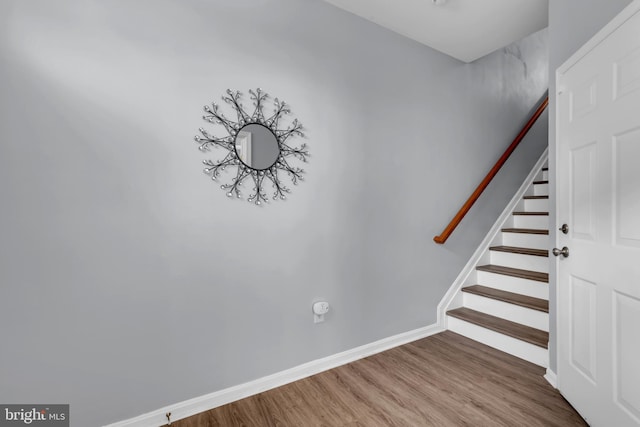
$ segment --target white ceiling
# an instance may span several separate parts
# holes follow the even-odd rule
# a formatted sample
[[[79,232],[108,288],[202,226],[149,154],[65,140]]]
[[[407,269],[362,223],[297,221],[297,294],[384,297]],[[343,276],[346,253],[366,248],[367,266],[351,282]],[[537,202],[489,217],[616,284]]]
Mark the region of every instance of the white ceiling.
[[[471,62],[485,55],[546,27],[548,23],[548,0],[449,0],[440,5],[435,5],[433,0],[324,0],[334,5],[451,56],[465,62]]]

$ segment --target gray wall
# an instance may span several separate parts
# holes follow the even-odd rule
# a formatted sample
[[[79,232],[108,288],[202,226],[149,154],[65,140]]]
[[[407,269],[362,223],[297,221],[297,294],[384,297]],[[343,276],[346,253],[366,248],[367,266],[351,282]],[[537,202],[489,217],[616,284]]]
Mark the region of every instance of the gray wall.
[[[520,128],[547,86],[547,33],[543,31],[472,64],[464,64],[317,0],[112,0],[6,0],[0,3],[0,251],[0,337],[0,402],[69,402],[75,427],[97,425],[120,420],[273,373],[436,321],[436,305],[545,147],[544,137],[520,149],[445,247],[432,242]],[[258,86],[289,102],[306,127],[312,156],[306,180],[287,200],[261,209],[239,200],[230,201],[202,172],[201,160],[219,155],[202,156],[192,138],[202,123],[202,105],[219,98],[226,88],[246,90]],[[333,307],[324,324],[313,325],[310,304],[315,297],[326,297]]]
[[[556,70],[573,54],[633,0],[550,0],[549,9],[549,87],[550,99],[549,118],[550,183],[550,224],[558,226],[550,226],[550,239],[555,242],[557,237],[557,229],[560,224],[556,218],[555,195],[555,169],[556,165],[555,116],[556,107],[555,90],[556,85],[555,78]],[[551,258],[550,274],[550,368],[555,372],[557,364],[556,349],[556,301],[555,297],[557,280],[555,272],[555,259]]]

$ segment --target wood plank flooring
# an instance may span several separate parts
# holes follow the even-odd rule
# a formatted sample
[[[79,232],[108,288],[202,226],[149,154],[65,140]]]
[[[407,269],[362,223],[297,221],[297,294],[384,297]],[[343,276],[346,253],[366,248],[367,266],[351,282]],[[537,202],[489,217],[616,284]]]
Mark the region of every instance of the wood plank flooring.
[[[441,333],[313,376],[173,423],[175,427],[287,426],[308,427],[435,426],[583,426],[587,425],[559,393],[544,380],[542,368],[449,331]]]

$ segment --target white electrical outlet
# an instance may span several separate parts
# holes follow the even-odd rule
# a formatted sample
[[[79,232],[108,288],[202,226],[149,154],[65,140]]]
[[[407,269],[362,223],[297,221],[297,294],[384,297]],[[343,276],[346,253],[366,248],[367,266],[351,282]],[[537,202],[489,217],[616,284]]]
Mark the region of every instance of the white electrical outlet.
[[[314,323],[324,322],[324,316],[329,310],[329,303],[325,301],[321,301],[313,304],[312,309],[312,310],[314,314]]]

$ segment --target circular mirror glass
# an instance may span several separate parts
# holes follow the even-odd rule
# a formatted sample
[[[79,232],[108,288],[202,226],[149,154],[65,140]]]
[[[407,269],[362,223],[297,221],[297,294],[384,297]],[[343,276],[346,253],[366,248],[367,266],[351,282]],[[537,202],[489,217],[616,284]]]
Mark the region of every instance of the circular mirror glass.
[[[251,168],[259,170],[268,169],[274,165],[280,153],[279,145],[276,137],[272,131],[264,125],[253,123],[245,126],[239,131],[235,138],[235,149],[238,156],[243,163]]]

